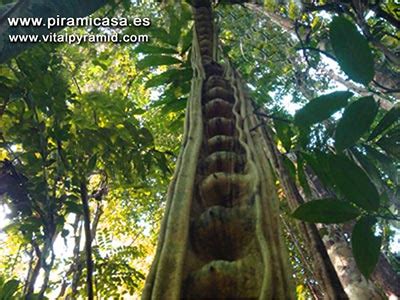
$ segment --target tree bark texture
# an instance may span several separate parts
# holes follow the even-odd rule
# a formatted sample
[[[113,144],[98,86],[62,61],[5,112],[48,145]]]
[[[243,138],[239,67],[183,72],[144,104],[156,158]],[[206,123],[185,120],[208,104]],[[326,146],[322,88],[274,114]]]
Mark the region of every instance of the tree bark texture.
[[[278,203],[271,166],[261,147],[262,133],[249,131],[259,121],[255,115],[250,101],[243,89],[243,83],[227,61],[223,66],[216,61],[216,39],[210,1],[192,1],[195,23],[192,53],[193,76],[190,100],[188,104],[183,142],[174,177],[168,191],[167,204],[155,258],[146,282],[142,299],[294,299],[284,242],[281,238]]]

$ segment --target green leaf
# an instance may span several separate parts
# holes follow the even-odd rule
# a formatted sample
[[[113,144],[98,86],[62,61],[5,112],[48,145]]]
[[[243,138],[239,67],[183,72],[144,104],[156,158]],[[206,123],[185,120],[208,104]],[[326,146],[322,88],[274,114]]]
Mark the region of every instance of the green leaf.
[[[343,107],[347,105],[348,100],[354,93],[343,91],[333,92],[333,93],[321,96],[314,99],[309,102],[302,108],[296,112],[294,121],[297,126],[301,126],[306,127],[324,120]]]
[[[139,134],[139,140],[143,147],[148,147],[153,145],[154,143],[154,138],[152,134],[147,128],[143,127],[141,128],[140,128],[138,132]]]
[[[20,281],[13,279],[11,279],[4,284],[0,291],[0,298],[1,300],[5,300],[12,299],[12,297],[18,289],[18,287],[20,283]]]
[[[192,26],[187,32],[187,33],[182,36],[181,43],[181,54],[183,54],[189,49],[192,44],[193,35],[193,31]]]
[[[370,275],[374,270],[379,258],[380,250],[382,239],[374,235],[373,227],[376,223],[376,219],[372,217],[367,216],[360,219],[354,226],[351,238],[352,250],[356,263],[361,273],[368,279]]]
[[[398,173],[397,168],[395,160],[383,153],[370,146],[366,145],[364,145],[367,155],[369,159],[367,160],[373,161],[375,160],[382,171],[389,176],[389,177],[396,185],[399,181],[400,177],[399,171]]]
[[[160,111],[164,114],[166,114],[170,112],[176,112],[184,110],[187,106],[187,98],[181,98],[177,99],[167,99],[170,101],[165,102],[162,106],[162,110]]]
[[[35,232],[39,231],[39,230],[42,225],[42,224],[41,220],[33,217],[30,217],[26,219],[25,222],[20,224],[20,228],[18,228],[22,231],[29,232]]]
[[[163,28],[161,27],[157,27],[153,25],[150,27],[146,28],[146,30],[150,36],[154,39],[162,42],[162,43],[170,45],[175,46],[173,42],[172,42],[170,38],[170,34]]]
[[[94,154],[88,161],[88,167],[87,167],[89,172],[93,171],[95,169],[97,160],[97,154]]]
[[[94,59],[92,63],[93,63],[93,65],[101,67],[103,70],[107,70],[108,68],[108,66],[104,63],[102,62],[98,59]]]
[[[70,231],[66,229],[62,229],[61,234],[62,237],[64,238],[68,236],[70,232],[68,232]]]
[[[350,104],[345,110],[342,117],[338,123],[336,130],[335,137],[335,146],[338,152],[355,144],[359,139],[370,127],[378,111],[378,106],[372,96],[367,96],[360,99]]]
[[[360,166],[364,169],[368,176],[372,181],[376,187],[382,187],[383,181],[382,182],[382,177],[379,170],[377,168],[374,163],[374,160],[366,156],[364,152],[357,149],[355,148],[350,150],[352,154],[358,162]]]
[[[286,151],[290,151],[292,144],[292,140],[291,140],[294,134],[290,126],[287,122],[280,121],[275,119],[274,122],[274,126],[278,137]]]
[[[186,25],[184,24],[182,24],[180,19],[175,16],[171,15],[170,22],[169,34],[170,42],[171,45],[178,46],[181,34],[182,26]]]
[[[164,153],[156,152],[155,151],[154,156],[157,162],[157,166],[160,168],[164,175],[171,173],[171,171],[169,167],[168,166],[168,160]]]
[[[303,204],[298,207],[292,214],[293,217],[300,220],[313,223],[323,223],[325,224],[340,223],[352,220],[360,215],[360,210],[351,204],[351,203],[334,199],[322,199],[320,200],[314,200]]]
[[[397,159],[400,159],[400,128],[394,128],[386,134],[376,142],[383,150],[391,156]]]
[[[311,139],[310,136],[311,132],[311,128],[309,127],[299,127],[299,133],[297,141],[297,146],[300,146],[300,148],[307,149],[307,147],[309,144]]]
[[[379,208],[379,195],[374,185],[370,180],[366,173],[352,161],[344,156],[332,155],[327,155],[327,160],[330,177],[336,187],[347,200],[352,202],[368,211],[377,211]]]
[[[65,200],[66,211],[69,213],[74,213],[79,215],[82,214],[82,206],[72,201],[68,201],[70,200],[66,201]]]
[[[142,69],[164,65],[166,65],[179,64],[183,62],[176,58],[171,56],[159,55],[149,55],[144,58],[137,63],[137,68]]]
[[[137,53],[152,54],[177,54],[177,53],[176,49],[169,48],[156,46],[147,44],[146,43],[142,43],[135,47],[133,51]]]
[[[169,83],[175,80],[185,81],[190,79],[192,71],[189,69],[170,69],[158,75],[154,75],[151,79],[148,80],[145,85],[147,89],[148,88],[158,86]]]
[[[0,98],[6,98],[11,94],[13,90],[12,88],[7,86],[8,85],[2,84],[0,81]]]
[[[331,175],[329,170],[328,157],[327,155],[323,153],[315,152],[311,154],[303,152],[299,154],[304,158],[307,163],[317,175],[320,180],[327,186],[333,186],[333,181],[332,183]]]
[[[382,133],[397,121],[400,119],[400,104],[397,104],[392,107],[392,109],[388,111],[375,128],[369,137],[368,140],[372,140],[373,139]]]
[[[353,80],[366,85],[373,79],[374,73],[374,62],[372,54],[367,41],[364,36],[361,35],[354,24],[343,17],[334,17],[329,27],[330,31],[330,39],[332,47],[341,69]]]
[[[135,141],[138,140],[139,136],[138,128],[133,124],[131,123],[133,122],[124,121],[123,123],[124,127],[128,130],[129,134],[132,136]]]

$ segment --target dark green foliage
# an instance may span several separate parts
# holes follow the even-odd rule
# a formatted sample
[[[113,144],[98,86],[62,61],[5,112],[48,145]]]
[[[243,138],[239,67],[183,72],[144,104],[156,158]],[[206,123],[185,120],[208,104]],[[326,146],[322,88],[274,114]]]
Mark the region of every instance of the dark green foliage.
[[[140,69],[144,69],[152,67],[155,67],[163,65],[170,65],[177,64],[181,63],[181,61],[175,57],[163,55],[149,55],[144,58],[137,63],[137,67]]]
[[[378,111],[378,106],[373,97],[369,96],[367,97],[363,97],[352,103],[345,109],[344,113],[337,126],[335,136],[335,147],[339,152],[345,149],[354,145],[368,130],[373,122]]]
[[[334,17],[330,25],[330,41],[336,57],[342,70],[353,80],[366,85],[373,79],[374,73],[374,62],[372,54],[367,41],[358,31],[354,24],[343,17]]]
[[[345,157],[340,155],[327,155],[325,158],[329,169],[330,177],[335,187],[345,198],[347,200],[354,203],[360,207],[368,211],[376,211],[379,207],[379,195],[374,185],[370,180],[365,172],[352,161]]]
[[[16,293],[20,284],[20,281],[13,279],[11,279],[0,286],[0,300],[7,300],[16,299],[15,293]]]
[[[377,141],[377,143],[383,150],[391,156],[396,159],[400,159],[400,128],[394,128],[388,132],[382,137]]]
[[[176,81],[175,82],[185,81],[189,78],[191,77],[192,71],[190,68],[184,68],[182,69],[170,69],[158,75],[155,75],[149,79],[146,83],[147,88],[160,86],[166,84]]]
[[[390,156],[383,152],[373,147],[366,145],[364,145],[368,159],[371,163],[374,163],[380,168],[382,172],[388,176],[396,185],[398,184],[400,179],[400,175],[398,171],[397,160],[391,158]]]
[[[303,108],[296,112],[295,119],[295,124],[298,126],[302,126],[306,127],[324,120],[331,116],[335,112],[347,105],[347,101],[354,93],[343,91],[333,92],[333,93],[321,96],[314,99],[307,103]]]
[[[396,123],[400,120],[400,105],[397,104],[392,107],[384,116],[379,122],[370,135],[368,139],[369,140],[371,140],[375,138]]]
[[[315,223],[323,223],[325,224],[340,223],[352,220],[360,215],[360,210],[349,202],[342,201],[335,199],[321,199],[307,202],[296,209],[292,214],[294,218],[305,221]]]
[[[294,135],[294,133],[290,125],[286,122],[279,120],[275,119],[274,122],[275,129],[278,137],[286,151],[290,151],[292,144],[292,139]]]
[[[352,251],[358,267],[362,274],[367,278],[368,278],[375,268],[379,258],[382,239],[380,236],[375,236],[374,230],[374,226],[377,220],[372,217],[363,217],[354,226],[351,238]]]
[[[345,199],[368,211],[376,211],[379,207],[379,195],[374,185],[368,177],[366,173],[352,161],[342,155],[337,155],[318,153],[311,155],[302,153],[304,157],[311,166],[318,176],[324,183],[326,185],[336,189]]]
[[[78,199],[74,200],[76,201],[69,200],[65,201],[64,206],[65,204],[66,212],[69,213],[74,213],[78,215],[81,215],[82,213],[82,206],[76,202],[80,200]]]
[[[139,53],[154,54],[177,54],[177,52],[175,48],[163,47],[158,46],[144,43],[140,44],[132,51]]]
[[[300,154],[316,174],[318,177],[322,182],[324,184],[331,187],[334,185],[331,178],[328,161],[328,157],[325,153],[319,152],[313,152],[312,154],[304,152],[300,152],[302,153]]]

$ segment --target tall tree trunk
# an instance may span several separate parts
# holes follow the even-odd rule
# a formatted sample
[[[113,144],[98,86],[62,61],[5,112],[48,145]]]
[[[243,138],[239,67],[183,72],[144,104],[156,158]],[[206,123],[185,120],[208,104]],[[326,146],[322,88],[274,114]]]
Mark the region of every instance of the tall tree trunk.
[[[79,263],[80,263],[80,251],[81,231],[81,227],[80,222],[81,216],[76,214],[75,219],[73,226],[74,237],[73,260],[69,269],[64,276],[61,287],[60,292],[57,298],[62,300],[66,292],[68,285],[68,276],[71,274],[75,275],[77,271]],[[74,281],[73,279],[71,286],[72,290],[76,291],[76,287],[74,290]]]
[[[251,102],[243,91],[242,83],[237,74],[227,62],[225,67],[216,62],[216,40],[210,1],[192,1],[195,25],[192,53],[193,76],[190,100],[187,109],[183,143],[173,180],[169,188],[166,211],[162,226],[156,255],[146,282],[142,299],[222,299],[294,299],[294,293],[291,287],[285,244],[282,240],[279,225],[279,212],[274,180],[270,164],[263,152],[260,141],[264,137],[258,132],[251,132],[254,123],[259,122],[253,112]]]

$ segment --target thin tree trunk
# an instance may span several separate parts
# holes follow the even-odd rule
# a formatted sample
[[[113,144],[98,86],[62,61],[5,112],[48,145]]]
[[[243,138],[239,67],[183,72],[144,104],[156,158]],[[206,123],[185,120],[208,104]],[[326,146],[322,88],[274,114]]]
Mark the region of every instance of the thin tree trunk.
[[[82,271],[82,265],[80,251],[80,244],[82,236],[82,225],[80,225],[78,231],[75,235],[74,261],[73,266],[73,274],[71,286],[71,294],[67,296],[67,299],[75,299],[76,297],[78,286]]]
[[[52,249],[51,252],[51,260],[49,264],[45,266],[43,266],[44,271],[45,269],[43,283],[38,296],[39,299],[43,299],[46,291],[47,290],[50,278],[50,273],[54,264],[55,256],[55,255]]]
[[[30,258],[29,263],[28,270],[25,282],[23,293],[23,295],[25,295],[29,292],[28,291],[30,284],[30,279],[32,275],[33,270],[34,258],[34,248],[32,244],[32,247],[30,251],[29,252],[29,256]]]
[[[71,274],[73,274],[71,286],[71,294],[67,295],[66,299],[76,299],[77,290],[82,271],[81,257],[80,253],[81,233],[82,228],[79,224],[81,219],[81,215],[77,215],[73,226],[75,239],[74,244],[73,256],[74,260],[66,274],[62,284],[58,298],[62,298],[65,295],[68,285],[67,277]],[[103,212],[101,203],[99,202],[96,210],[94,218],[92,222],[91,229],[91,233],[92,241],[94,240],[97,232],[98,223]]]
[[[35,251],[35,253],[38,259],[29,279],[28,288],[27,286],[26,295],[26,299],[31,299],[29,298],[33,295],[34,291],[35,284],[39,274],[42,264],[42,253],[39,247],[36,243],[37,242],[33,242],[32,244]]]
[[[92,239],[90,219],[90,213],[88,201],[88,193],[87,189],[86,182],[81,182],[80,190],[83,209],[84,228],[85,234],[85,240],[86,262],[87,274],[86,278],[87,282],[86,283],[87,287],[88,299],[92,300],[94,296],[93,287],[93,271],[94,267],[92,257]]]
[[[96,210],[94,216],[91,227],[91,233],[92,241],[95,240],[96,235],[97,231],[98,223],[99,225],[100,218],[103,213],[102,205],[100,201],[97,204]]]
[[[65,294],[66,290],[68,286],[68,277],[71,273],[73,274],[76,269],[79,262],[80,256],[79,258],[80,251],[81,229],[79,225],[81,217],[80,215],[76,215],[75,220],[73,225],[74,235],[74,241],[73,258],[74,260],[71,265],[69,269],[66,273],[64,278],[63,279],[59,295],[58,295],[57,299],[61,299]]]

